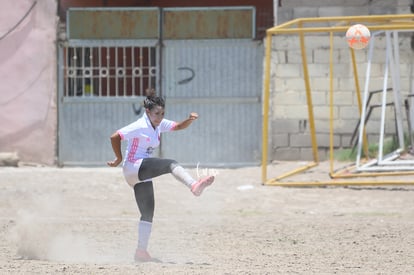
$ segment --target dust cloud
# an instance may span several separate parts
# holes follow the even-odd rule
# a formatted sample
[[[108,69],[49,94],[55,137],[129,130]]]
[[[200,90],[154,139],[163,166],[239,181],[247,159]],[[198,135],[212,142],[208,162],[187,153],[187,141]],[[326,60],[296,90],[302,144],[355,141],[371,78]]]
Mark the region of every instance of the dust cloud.
[[[96,262],[101,260],[97,251],[93,251],[93,241],[80,233],[74,232],[69,229],[73,227],[65,225],[65,210],[63,201],[59,194],[50,194],[31,198],[28,207],[18,210],[14,226],[10,230],[11,240],[17,245],[17,255],[23,259],[42,260],[69,262]]]

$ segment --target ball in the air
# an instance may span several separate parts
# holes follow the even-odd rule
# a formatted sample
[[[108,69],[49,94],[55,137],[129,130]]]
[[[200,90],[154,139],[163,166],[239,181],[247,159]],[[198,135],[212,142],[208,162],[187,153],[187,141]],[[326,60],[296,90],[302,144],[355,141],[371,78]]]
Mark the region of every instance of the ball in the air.
[[[350,47],[354,49],[361,49],[365,48],[368,44],[370,40],[371,35],[369,30],[365,25],[361,24],[355,24],[348,28],[346,35],[347,42]]]

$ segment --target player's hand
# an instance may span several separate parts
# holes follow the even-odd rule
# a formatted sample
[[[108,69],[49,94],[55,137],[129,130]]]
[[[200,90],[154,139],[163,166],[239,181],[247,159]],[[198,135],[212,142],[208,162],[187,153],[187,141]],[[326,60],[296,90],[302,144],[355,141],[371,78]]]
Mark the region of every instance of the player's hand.
[[[190,112],[189,119],[192,120],[196,120],[198,118],[198,114],[194,112],[192,112],[191,114]]]
[[[116,158],[116,159],[112,161],[108,161],[107,164],[108,166],[112,167],[116,167],[122,162],[122,158]]]

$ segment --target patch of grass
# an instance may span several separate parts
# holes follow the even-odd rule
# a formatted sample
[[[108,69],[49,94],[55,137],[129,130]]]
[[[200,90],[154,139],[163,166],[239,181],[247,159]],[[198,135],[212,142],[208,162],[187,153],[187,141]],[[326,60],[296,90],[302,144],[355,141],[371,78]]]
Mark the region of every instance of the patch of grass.
[[[334,158],[339,161],[353,161],[356,159],[357,153],[357,148],[354,149],[350,148],[346,148],[348,149],[343,149],[336,152],[335,153]],[[390,153],[398,149],[399,148],[398,143],[398,139],[394,136],[392,137],[384,140],[383,150],[383,154],[385,155]],[[379,144],[372,144],[368,146],[368,158],[376,158],[378,155],[379,148]],[[366,157],[363,151],[362,153],[362,157]]]

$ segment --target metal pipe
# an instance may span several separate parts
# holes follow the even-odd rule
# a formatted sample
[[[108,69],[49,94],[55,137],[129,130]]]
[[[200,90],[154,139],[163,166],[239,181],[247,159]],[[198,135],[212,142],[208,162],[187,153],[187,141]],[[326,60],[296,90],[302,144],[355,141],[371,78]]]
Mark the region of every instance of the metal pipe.
[[[283,174],[273,179],[277,181],[294,175],[305,171],[317,166],[318,166],[318,163],[316,162],[314,162],[309,164],[298,168]]]
[[[106,96],[109,96],[110,94],[110,80],[111,76],[110,63],[110,48],[108,47],[106,47],[106,64],[107,68],[106,85],[107,87],[106,92]]]
[[[367,186],[371,185],[375,186],[382,185],[382,186],[387,185],[414,185],[414,181],[406,180],[408,181],[398,180],[388,180],[366,181],[339,181],[335,180],[331,181],[307,182],[300,182],[296,181],[288,182],[279,182],[275,180],[270,180],[266,182],[266,185],[274,186],[289,187],[301,187],[308,186],[312,187],[333,186]]]
[[[143,65],[143,47],[140,47],[139,50],[139,66],[141,70],[141,74],[139,78],[139,80],[140,90],[143,95],[146,96],[143,85],[144,70]]]
[[[86,96],[85,95],[85,79],[84,75],[85,71],[85,47],[81,47],[81,52],[80,56],[81,60],[81,74],[82,90],[82,97]]]
[[[334,102],[333,71],[333,51],[334,45],[333,32],[330,32],[330,62],[329,69],[330,73],[329,74],[329,95],[330,117],[329,122],[330,132],[329,136],[330,144],[330,171],[333,172],[334,166],[333,168],[334,152],[333,148],[334,140],[334,127],[333,123],[334,119],[334,114],[333,110]]]
[[[392,39],[393,47],[392,47],[394,55],[393,56],[391,52],[391,70],[392,78],[394,89],[394,104],[396,116],[397,132],[398,139],[399,143],[399,148],[403,150],[405,149],[404,136],[403,124],[402,109],[402,104],[401,87],[399,79],[400,79],[400,61],[399,52],[398,35],[398,31],[393,31]]]
[[[359,114],[362,115],[362,103],[360,85],[359,80],[359,76],[357,68],[355,53],[354,48],[353,50],[350,46],[350,51],[352,63],[354,78],[356,95],[357,97],[357,102],[358,106]],[[369,150],[368,149],[368,144],[365,129],[364,127],[364,131],[362,137],[362,144],[365,156],[368,157]],[[369,96],[371,95],[370,93]],[[369,103],[369,98],[368,101]]]
[[[382,97],[381,108],[381,120],[379,137],[378,160],[382,162],[383,156],[384,134],[385,132],[385,116],[387,97],[388,76],[391,51],[391,47],[390,34],[388,30],[385,34],[386,34],[386,49],[384,74],[383,85]]]
[[[262,183],[265,183],[267,178],[268,144],[268,131],[269,109],[269,104],[270,82],[270,70],[271,70],[270,66],[271,62],[270,57],[271,59],[272,41],[272,35],[269,33],[267,33],[266,38],[265,60],[264,77],[264,83],[263,106],[263,114],[262,137]]]
[[[98,81],[99,85],[98,96],[101,97],[102,95],[102,77],[101,73],[102,63],[102,48],[100,47],[98,47],[98,70],[99,68],[98,77]]]
[[[307,101],[309,121],[310,130],[311,138],[312,145],[313,159],[315,162],[319,162],[318,151],[318,150],[315,127],[314,118],[312,98],[310,83],[309,78],[308,65],[307,61],[304,34],[300,33],[299,37],[300,39],[300,43],[302,59],[302,64],[304,76],[305,85]]]
[[[333,32],[346,32],[349,27],[350,26],[335,26],[333,27],[311,27],[303,28],[279,29],[274,29],[270,32],[273,34],[289,34],[312,33],[324,33],[332,31]],[[369,26],[370,31],[377,31],[385,29],[390,30],[412,30],[414,27],[414,21],[413,23],[406,24],[382,25]]]
[[[115,72],[115,96],[118,97],[119,95],[119,88],[118,81],[119,83],[118,74],[118,63],[119,65],[118,58],[118,49],[120,48],[116,47],[114,48],[115,52],[115,64],[114,68]]]
[[[126,61],[127,63],[126,56],[126,48],[124,47],[122,48],[123,58],[123,62],[122,60],[123,68],[123,89],[122,94],[124,97],[127,96],[127,81],[126,77],[127,67]]]

